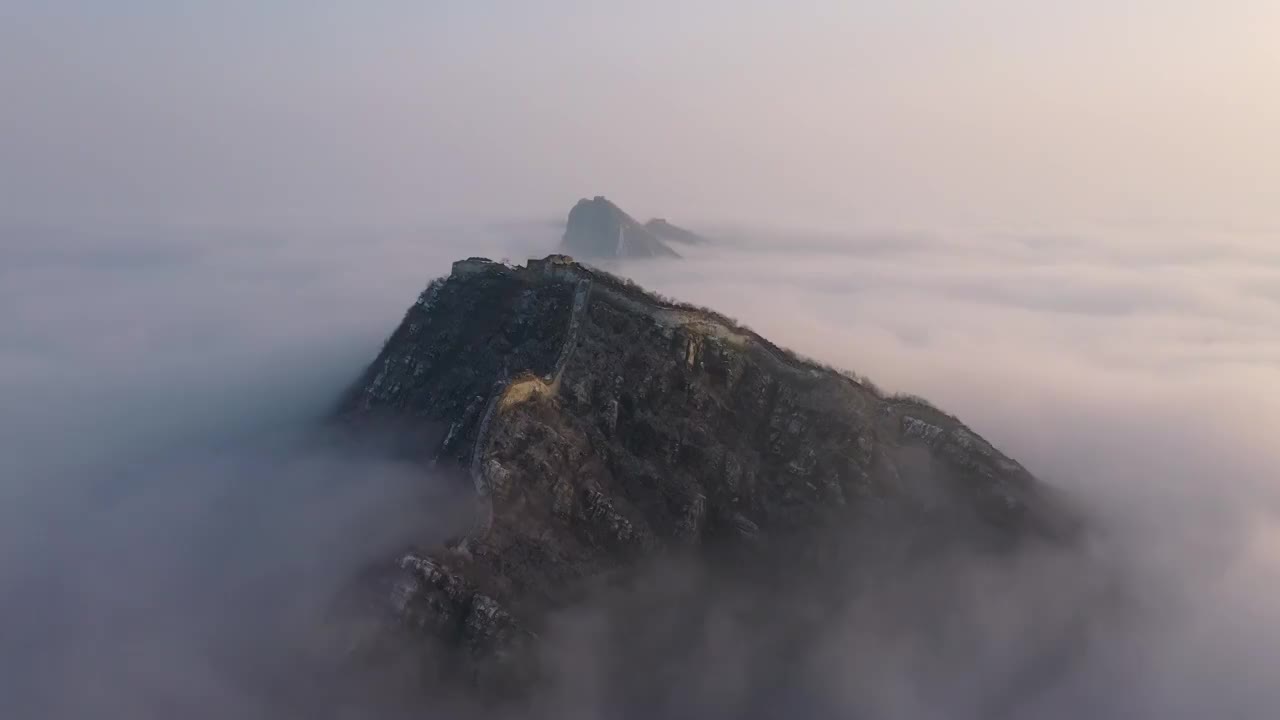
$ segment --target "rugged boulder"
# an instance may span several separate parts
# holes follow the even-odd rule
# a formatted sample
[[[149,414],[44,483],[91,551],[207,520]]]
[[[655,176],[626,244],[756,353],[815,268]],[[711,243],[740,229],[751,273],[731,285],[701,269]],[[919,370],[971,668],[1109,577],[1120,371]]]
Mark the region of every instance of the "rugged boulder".
[[[957,419],[917,399],[887,397],[862,380],[804,360],[714,312],[663,300],[629,283],[557,255],[516,267],[475,258],[454,263],[451,276],[431,282],[341,406],[341,417],[358,426],[386,417],[424,429],[433,463],[463,467],[474,483],[478,513],[471,532],[444,547],[424,548],[400,557],[393,591],[395,610],[408,626],[462,648],[478,667],[510,669],[539,632],[542,618],[594,578],[667,553],[722,547],[762,553],[821,529],[891,515],[896,526],[937,530],[954,526],[978,529],[967,536],[992,549],[1062,535],[1068,523],[1047,487]]]
[[[562,244],[563,250],[571,255],[587,259],[679,257],[677,253],[660,240],[656,235],[603,196],[597,196],[591,200],[581,199],[570,211]]]

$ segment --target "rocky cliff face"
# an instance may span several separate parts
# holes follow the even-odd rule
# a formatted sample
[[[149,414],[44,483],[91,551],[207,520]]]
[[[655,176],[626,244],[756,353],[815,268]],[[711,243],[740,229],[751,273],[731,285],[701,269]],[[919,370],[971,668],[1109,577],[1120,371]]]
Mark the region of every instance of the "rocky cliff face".
[[[1025,469],[952,417],[920,401],[887,397],[856,379],[806,361],[712,312],[665,302],[628,283],[556,255],[517,268],[476,258],[455,263],[450,277],[431,282],[342,405],[341,416],[357,426],[387,416],[412,425],[445,428],[429,452],[435,463],[464,467],[475,486],[477,514],[472,532],[445,547],[422,549],[400,557],[392,594],[396,611],[410,629],[457,644],[479,667],[512,669],[540,631],[542,618],[594,578],[667,553],[725,546],[761,554],[813,536],[817,528],[855,525],[867,517],[892,515],[895,526],[935,531],[964,526],[975,541],[993,549],[1062,534],[1065,520],[1046,490]]]
[[[616,205],[601,195],[590,200],[582,199],[570,210],[562,245],[565,252],[584,259],[678,257],[677,253],[665,244],[649,229],[635,220]]]

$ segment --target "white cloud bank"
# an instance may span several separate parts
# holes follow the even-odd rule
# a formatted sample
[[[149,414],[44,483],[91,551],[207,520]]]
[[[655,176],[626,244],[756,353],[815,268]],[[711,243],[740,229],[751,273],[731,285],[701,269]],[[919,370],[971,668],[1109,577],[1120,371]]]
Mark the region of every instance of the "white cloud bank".
[[[243,668],[287,666],[292,637],[288,621],[315,611],[357,566],[410,539],[425,542],[451,532],[471,500],[447,481],[406,462],[310,442],[304,432],[372,355],[425,282],[468,254],[520,258],[553,248],[553,226],[431,228],[414,233],[95,235],[6,230],[0,265],[0,477],[0,605],[9,628],[0,644],[2,695],[29,717],[132,717],[278,717],[292,700],[244,683]],[[1280,661],[1280,616],[1272,594],[1280,582],[1276,428],[1280,427],[1280,254],[1268,236],[1226,231],[1075,227],[1052,234],[956,231],[848,235],[734,233],[683,261],[626,265],[619,269],[654,290],[719,309],[804,354],[866,374],[887,389],[921,393],[961,417],[1038,474],[1079,494],[1125,556],[1140,621],[1091,635],[1075,664],[1042,682],[1015,717],[1269,718],[1280,701],[1269,671]],[[1064,602],[1037,589],[1037,568],[1004,568],[954,578],[952,614],[967,644],[921,649],[921,638],[884,636],[884,597],[832,622],[832,635],[801,654],[813,715],[860,712],[872,718],[971,717],[987,679],[1015,670],[1025,606],[1066,613]],[[744,640],[731,621],[701,647],[708,712],[740,709],[749,697],[729,649]],[[618,700],[584,677],[548,701],[558,711],[600,717]],[[564,643],[589,657],[592,646],[573,639],[590,617],[571,621]],[[903,573],[902,592],[935,582]]]

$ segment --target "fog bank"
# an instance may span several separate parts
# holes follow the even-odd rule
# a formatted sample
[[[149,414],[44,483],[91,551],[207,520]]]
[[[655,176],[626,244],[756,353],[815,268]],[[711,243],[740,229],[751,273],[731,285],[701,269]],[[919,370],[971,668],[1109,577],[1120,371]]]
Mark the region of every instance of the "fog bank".
[[[722,593],[703,571],[663,568],[652,593],[569,612],[546,641],[563,679],[536,700],[549,716],[617,717],[634,698],[622,670],[653,652],[615,639],[629,626],[648,628],[655,644],[673,627],[667,612],[692,623],[682,651],[661,654],[670,679],[644,712],[678,716],[693,706],[712,716],[767,716],[781,706],[816,716],[931,717],[1270,717],[1280,699],[1267,673],[1280,657],[1280,619],[1270,595],[1280,578],[1280,530],[1275,479],[1280,459],[1269,436],[1280,420],[1280,261],[1269,241],[1253,236],[1099,228],[1042,236],[970,231],[868,234],[738,233],[683,260],[611,266],[654,290],[725,311],[785,346],[869,376],[886,388],[926,395],[1087,506],[1108,567],[1125,573],[1125,618],[1085,617],[1085,641],[1031,682],[1019,675],[1049,642],[1028,628],[1074,628],[1080,605],[1099,591],[1084,581],[1061,587],[1065,558],[1034,555],[1007,566],[955,565],[893,568],[893,582],[822,615],[824,635],[805,635],[803,594],[767,597],[800,621],[771,629],[751,620],[763,599]],[[0,265],[0,457],[3,461],[0,600],[7,627],[0,649],[0,686],[20,717],[278,717],[292,713],[367,714],[379,697],[340,706],[316,695],[304,662],[327,652],[315,631],[338,592],[361,567],[393,557],[407,544],[431,544],[469,524],[473,502],[466,482],[376,448],[347,446],[313,429],[426,283],[460,256],[538,256],[554,247],[556,228],[535,224],[438,226],[401,234],[168,233],[103,235],[6,230]],[[781,642],[790,657],[776,695],[764,696],[757,680]],[[1009,686],[1030,688],[1011,705],[991,705]]]

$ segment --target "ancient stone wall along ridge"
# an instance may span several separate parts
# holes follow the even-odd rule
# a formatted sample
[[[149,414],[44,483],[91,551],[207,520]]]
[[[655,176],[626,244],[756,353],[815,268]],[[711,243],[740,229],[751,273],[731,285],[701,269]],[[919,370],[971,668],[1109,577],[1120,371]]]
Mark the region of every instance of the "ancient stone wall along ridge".
[[[489,490],[484,481],[481,465],[482,458],[486,443],[488,430],[500,400],[508,385],[508,381],[504,379],[496,382],[490,394],[490,398],[480,424],[478,428],[470,465],[470,473],[477,493],[483,496],[487,496]]]
[[[778,368],[787,372],[810,376],[820,375],[825,370],[813,362],[792,355],[750,329],[738,326],[730,320],[714,312],[672,304],[639,289],[626,286],[616,278],[593,270],[578,263],[568,256],[555,255],[542,259],[530,259],[524,267],[511,267],[481,258],[472,258],[454,263],[453,275],[461,276],[487,272],[527,273],[546,281],[575,282],[581,294],[584,282],[589,292],[602,293],[605,299],[632,312],[649,317],[661,325],[671,327],[695,327],[705,334],[741,348],[750,346],[763,350],[762,354]],[[566,342],[552,380],[557,380],[577,336],[571,332],[571,342]],[[841,375],[842,379],[858,389],[878,395],[877,391],[853,378]],[[886,403],[886,409],[905,405],[915,407],[917,403],[891,398],[882,398]],[[935,408],[927,406],[920,408],[954,422],[955,418]],[[575,317],[579,315],[578,299],[575,295]]]
[[[503,378],[495,384],[477,432],[469,469],[471,478],[483,505],[476,534],[482,534],[490,527],[492,519],[491,487],[483,463],[489,440],[489,433],[492,421],[509,390],[513,389],[511,382]],[[576,346],[582,318],[585,314],[592,285],[591,278],[582,278],[578,281],[570,316],[569,329],[553,370],[546,380],[546,390],[554,393],[558,388],[561,376]],[[525,379],[520,383],[541,382],[535,379]]]
[[[592,288],[591,279],[585,278],[578,281],[575,293],[569,328],[564,345],[557,359],[555,367],[549,379],[553,391],[558,390],[560,379],[566,365],[576,347],[582,318],[585,314],[588,298]]]
[[[753,331],[737,326],[727,319],[713,312],[671,304],[640,290],[626,287],[614,278],[593,271],[564,256],[553,256],[544,260],[530,259],[525,271],[534,273],[544,279],[576,282],[593,281],[594,290],[600,292],[610,301],[632,312],[649,317],[659,324],[670,327],[693,326],[700,328],[707,335],[718,338],[739,347],[754,346],[762,350],[768,358],[787,371],[809,375],[819,374],[824,370],[812,362],[788,356],[782,349]],[[845,377],[848,382],[865,389],[861,382]],[[476,272],[477,268],[468,268],[467,273]]]

